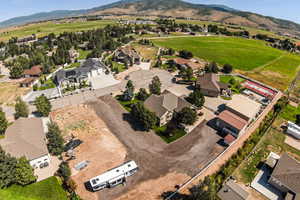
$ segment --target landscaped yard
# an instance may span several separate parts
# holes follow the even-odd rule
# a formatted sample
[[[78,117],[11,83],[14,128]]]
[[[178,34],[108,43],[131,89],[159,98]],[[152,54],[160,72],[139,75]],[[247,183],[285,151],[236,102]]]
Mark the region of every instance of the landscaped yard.
[[[116,98],[123,107],[129,112],[131,111],[131,105],[135,104],[136,103],[141,102],[140,100],[134,99],[130,101],[124,101],[120,98],[122,98],[122,96],[117,96]]]
[[[240,93],[243,88],[241,87],[241,83],[246,80],[241,77],[237,76],[225,75],[221,75],[220,78],[220,82],[224,83],[229,84],[231,89],[233,93],[238,94]]]
[[[165,133],[165,132],[167,128],[167,126],[163,126],[161,127],[155,127],[154,129],[155,133],[161,137],[166,143],[170,143],[173,142],[187,134],[184,130],[177,129],[177,130],[173,132],[171,136],[167,136]]]
[[[0,199],[3,200],[68,200],[67,195],[65,191],[63,189],[59,180],[55,177],[51,177],[43,181],[26,186],[25,187],[14,185],[6,189],[4,189],[0,190]]]
[[[42,84],[43,85],[39,87],[38,90],[44,90],[49,89],[57,87],[56,86],[52,79],[51,78],[49,79]]]
[[[300,113],[300,109],[288,105],[282,112],[276,120],[272,126],[272,127],[261,140],[258,145],[254,153],[240,165],[233,175],[240,181],[244,183],[250,183],[254,178],[258,171],[259,164],[266,159],[270,152],[274,152],[278,154],[282,154],[282,153],[286,152],[291,154],[299,160],[300,160],[300,151],[284,143],[286,136],[280,128],[281,123],[287,120],[295,121],[295,114]]]
[[[78,51],[79,53],[79,57],[78,58],[79,60],[86,59],[87,55],[92,51],[79,49]]]
[[[112,70],[115,71],[122,72],[126,70],[125,65],[114,61],[112,61]]]

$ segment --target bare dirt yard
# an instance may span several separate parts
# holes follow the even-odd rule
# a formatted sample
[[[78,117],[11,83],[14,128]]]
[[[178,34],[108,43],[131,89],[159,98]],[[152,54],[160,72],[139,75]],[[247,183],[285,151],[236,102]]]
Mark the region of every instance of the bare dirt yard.
[[[68,138],[72,134],[77,139],[79,139],[84,142],[78,147],[75,150],[76,159],[69,161],[72,172],[72,179],[76,182],[78,194],[84,199],[88,200],[97,199],[97,194],[87,191],[84,185],[85,182],[94,177],[110,169],[123,163],[126,157],[126,149],[119,141],[109,130],[104,122],[96,114],[93,110],[86,105],[79,105],[77,106],[72,106],[57,110],[51,113],[51,119],[58,124],[63,132],[65,138]],[[90,161],[89,165],[81,171],[77,171],[74,166],[83,161]]]
[[[188,135],[173,143],[168,145],[158,136],[152,132],[142,132],[139,126],[119,104],[115,99],[110,96],[104,96],[95,101],[88,104],[96,113],[96,115],[104,121],[109,129],[120,141],[125,147],[127,152],[125,160],[134,160],[139,166],[139,172],[130,178],[125,186],[121,186],[111,189],[106,189],[96,193],[101,200],[110,200],[114,199],[127,200],[143,199],[147,200],[156,199],[160,199],[160,195],[164,192],[174,189],[176,185],[181,184],[187,181],[209,162],[212,160],[225,149],[216,143],[220,138],[213,129],[207,126],[205,121],[197,127]]]

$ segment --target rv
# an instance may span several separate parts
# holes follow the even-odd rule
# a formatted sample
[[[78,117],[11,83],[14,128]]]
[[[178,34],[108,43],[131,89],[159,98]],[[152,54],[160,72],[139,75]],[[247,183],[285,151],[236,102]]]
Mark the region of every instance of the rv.
[[[102,174],[98,176],[93,178],[89,181],[93,191],[97,191],[106,188],[111,188],[123,183],[126,182],[126,177],[132,176],[134,174],[138,171],[138,167],[136,163],[133,161],[129,161],[125,163]]]

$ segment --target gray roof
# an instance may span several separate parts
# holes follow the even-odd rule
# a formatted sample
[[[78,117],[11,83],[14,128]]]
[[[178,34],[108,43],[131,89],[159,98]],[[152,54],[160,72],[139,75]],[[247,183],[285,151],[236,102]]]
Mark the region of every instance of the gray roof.
[[[89,58],[91,59],[87,59],[80,67],[74,69],[64,70],[65,69],[60,70],[56,73],[55,78],[56,83],[60,83],[65,80],[71,78],[87,77],[87,74],[93,70],[96,70],[100,68],[107,69],[107,68],[99,59],[95,58]]]
[[[197,81],[197,85],[199,85],[201,89],[214,90],[212,91],[220,92],[222,88],[223,89],[227,89],[228,87],[228,85],[219,81],[219,76],[213,73],[206,73],[203,75],[198,77]]]
[[[173,112],[174,111],[178,112],[185,107],[191,107],[192,105],[183,98],[181,97],[179,97],[172,93],[166,90],[160,95],[152,95],[146,100],[144,104],[146,108],[155,113],[158,117],[162,117],[166,112],[171,111]]]
[[[228,180],[230,181],[227,181],[220,191],[218,193],[218,197],[222,200],[244,200],[248,199],[249,195],[250,194],[246,191],[232,180]]]
[[[29,160],[36,159],[48,154],[48,151],[46,143],[46,139],[42,120],[38,118],[20,118],[14,122],[11,126],[9,126],[5,133],[5,138],[0,141],[0,145],[5,151],[13,156],[18,158],[24,156]]]
[[[300,163],[294,159],[289,156],[288,154],[284,153],[280,158],[275,167],[273,171],[272,176],[273,177],[280,181],[283,185],[293,191],[294,193],[299,194],[300,192]]]

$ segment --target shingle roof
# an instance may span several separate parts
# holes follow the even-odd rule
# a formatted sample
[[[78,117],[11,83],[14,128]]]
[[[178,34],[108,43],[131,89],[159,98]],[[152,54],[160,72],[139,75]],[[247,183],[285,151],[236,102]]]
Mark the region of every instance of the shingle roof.
[[[162,117],[166,112],[171,111],[175,111],[177,112],[181,110],[185,107],[191,107],[192,105],[184,99],[181,97],[179,97],[169,91],[165,90],[161,95],[152,95],[146,100],[144,104],[146,108],[155,113],[158,117]]]
[[[295,193],[300,193],[300,163],[294,159],[289,156],[288,154],[284,153],[280,158],[275,167],[273,171],[272,176],[273,177],[280,181],[280,182],[291,190]]]
[[[31,69],[28,69],[24,70],[23,74],[26,75],[33,75],[31,76],[40,75],[42,72],[41,67],[42,66],[39,65],[31,67]]]
[[[237,184],[231,180],[229,180],[229,181],[225,183],[223,187],[218,193],[218,197],[222,200],[244,200],[248,199],[249,195],[250,194]]]
[[[207,73],[203,75],[198,77],[197,82],[197,86],[198,84],[201,88],[202,89],[212,90],[218,92],[220,92],[220,87],[218,83],[218,76],[216,74],[212,73]]]
[[[220,119],[228,124],[229,124],[239,130],[241,130],[247,125],[247,121],[243,119],[237,115],[236,115],[233,113],[227,110],[226,110],[222,112],[221,112],[218,117]]]
[[[0,140],[0,144],[5,151],[15,157],[20,157],[25,156],[28,160],[32,160],[43,156],[48,154],[48,150],[46,144],[46,139],[43,126],[42,120],[38,118],[21,118],[15,121],[13,125],[9,126],[5,133],[5,139]]]

